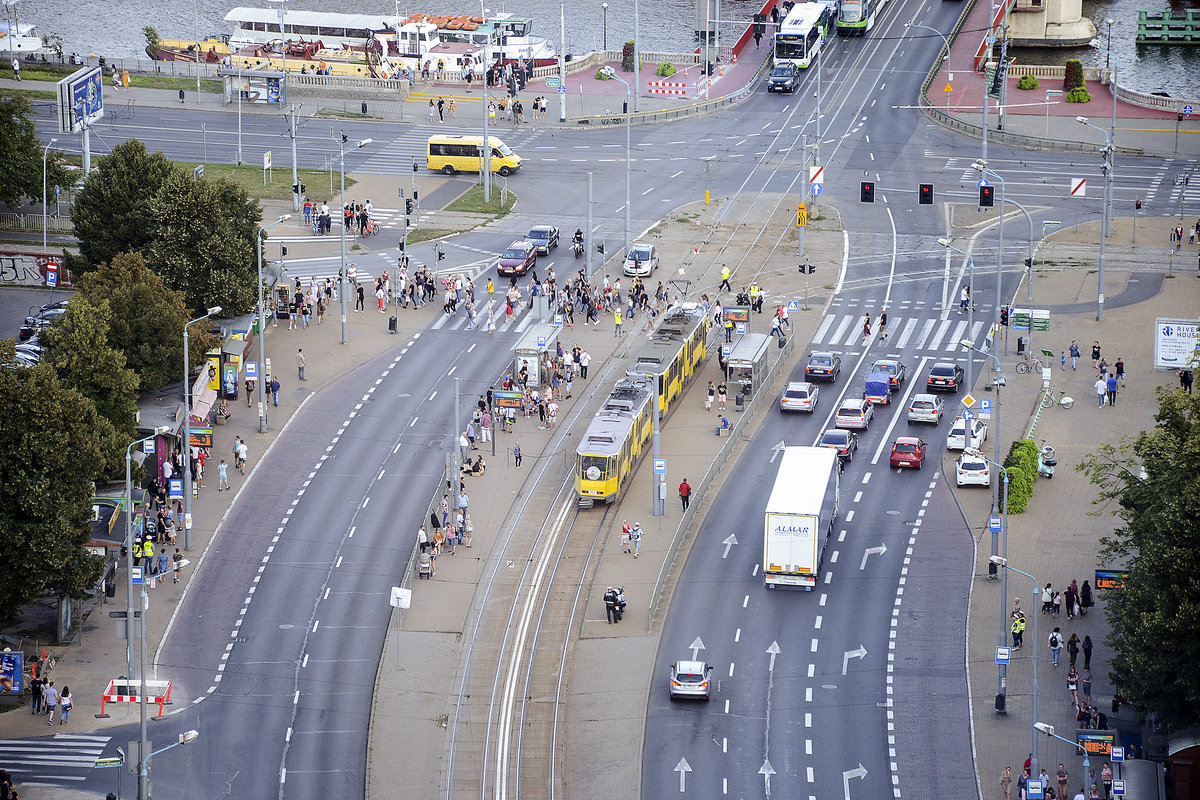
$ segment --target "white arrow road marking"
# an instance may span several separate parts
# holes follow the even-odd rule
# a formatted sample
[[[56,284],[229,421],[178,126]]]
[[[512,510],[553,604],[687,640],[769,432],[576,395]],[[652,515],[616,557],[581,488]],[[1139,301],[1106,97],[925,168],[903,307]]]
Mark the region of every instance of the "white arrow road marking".
[[[770,463],[774,464],[776,457],[786,448],[786,444],[782,439],[779,443],[772,447],[772,453]]]
[[[881,543],[880,547],[867,548],[864,553],[860,566],[860,570],[864,570],[870,555],[881,555],[887,552],[886,543]]]
[[[773,641],[771,645],[764,651],[770,655],[769,668],[768,666],[769,671],[773,672],[776,655],[778,655],[781,651],[777,641]]]
[[[692,651],[692,660],[697,660],[698,651],[706,649],[699,635],[689,646]]]
[[[679,773],[679,790],[681,793],[685,792],[685,786],[686,774],[692,771],[692,769],[685,758],[681,758],[674,770]]]
[[[851,778],[865,779],[867,772],[866,768],[859,762],[858,768],[851,770],[843,771],[843,776],[844,796],[845,800],[850,800],[850,793],[849,782]]]
[[[770,764],[769,760],[765,759],[762,766],[760,767],[759,774],[764,775],[764,782],[765,794],[768,799],[771,795],[771,776],[777,773]]]
[[[865,647],[861,645],[855,650],[845,651],[843,658],[843,663],[842,674],[844,677],[847,673],[848,663],[849,659],[854,658],[863,659],[867,653]]]
[[[738,543],[735,534],[730,534],[723,542],[726,546],[722,556],[723,560],[727,558],[732,546]]]

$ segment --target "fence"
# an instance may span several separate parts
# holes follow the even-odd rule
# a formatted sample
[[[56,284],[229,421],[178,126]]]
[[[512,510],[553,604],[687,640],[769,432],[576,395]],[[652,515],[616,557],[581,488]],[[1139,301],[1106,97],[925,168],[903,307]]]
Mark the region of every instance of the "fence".
[[[0,212],[0,229],[6,230],[39,231],[43,230],[43,218],[42,214]],[[61,233],[70,233],[74,231],[72,219],[67,216],[48,215],[45,219],[46,230]]]
[[[27,68],[35,68],[40,64],[47,64],[59,66],[71,66],[78,68],[102,66],[110,72],[115,67],[119,70],[127,70],[132,74],[157,75],[191,78],[195,79],[197,66],[194,62],[176,61],[158,61],[147,58],[118,58],[92,55],[84,56],[73,54],[66,57],[61,57],[53,53],[26,58],[22,64]],[[220,64],[201,63],[199,66],[201,78],[219,78]]]

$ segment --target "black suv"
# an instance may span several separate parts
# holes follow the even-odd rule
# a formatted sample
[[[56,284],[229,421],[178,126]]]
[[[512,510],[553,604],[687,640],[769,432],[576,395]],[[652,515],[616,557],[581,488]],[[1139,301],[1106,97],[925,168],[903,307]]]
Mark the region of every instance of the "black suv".
[[[783,92],[794,93],[799,86],[801,77],[800,71],[792,62],[782,62],[774,66],[768,81],[768,92]]]

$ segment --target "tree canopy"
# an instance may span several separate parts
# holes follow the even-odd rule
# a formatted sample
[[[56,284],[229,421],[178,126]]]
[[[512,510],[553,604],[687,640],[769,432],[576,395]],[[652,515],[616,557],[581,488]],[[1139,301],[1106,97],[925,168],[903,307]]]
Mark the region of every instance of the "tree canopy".
[[[0,201],[13,209],[25,198],[40,200],[42,196],[43,165],[42,160],[44,144],[37,138],[30,103],[19,95],[0,95]],[[56,152],[51,149],[46,162],[46,184],[53,193],[53,186],[70,187],[74,181],[73,173],[60,161]]]
[[[102,452],[95,433],[100,423],[93,403],[61,382],[49,363],[28,367],[14,366],[14,343],[10,340],[0,340],[0,532],[0,574],[7,576],[0,584],[0,617],[12,618],[22,605],[53,589],[79,599],[98,579],[104,566],[101,558],[88,554],[84,547],[91,534],[91,507],[93,484],[101,472]]]
[[[1200,500],[1200,396],[1159,388],[1155,427],[1123,440],[1119,446],[1103,445],[1078,466],[1101,488],[1098,502],[1115,502],[1122,525],[1101,542],[1100,562],[1108,567],[1129,570],[1123,588],[1102,592],[1111,632],[1106,640],[1116,653],[1109,665],[1109,678],[1131,702],[1172,728],[1185,727],[1200,717],[1200,687],[1190,676],[1200,651]]]

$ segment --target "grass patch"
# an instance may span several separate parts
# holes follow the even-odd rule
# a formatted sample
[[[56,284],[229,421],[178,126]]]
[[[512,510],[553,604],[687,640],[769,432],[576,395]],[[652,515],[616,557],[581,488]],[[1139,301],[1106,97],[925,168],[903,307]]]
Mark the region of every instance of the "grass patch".
[[[57,92],[49,90],[14,88],[9,89],[0,89],[0,97],[6,96],[15,97],[23,97],[29,100],[48,100],[53,101],[57,99]]]
[[[290,199],[292,195],[290,166],[281,166],[275,169],[273,182],[263,185],[263,171],[261,166],[244,164],[240,166],[221,164],[205,164],[205,178],[212,179],[225,178],[246,190],[251,197],[262,199]],[[322,181],[327,180],[327,173],[321,170],[301,169],[298,174],[301,182],[308,185],[310,198],[316,198],[320,196],[319,188]],[[176,162],[190,169],[198,165],[194,162]],[[346,185],[349,189],[356,181],[347,175]]]
[[[45,64],[23,61],[20,73],[22,80],[49,82],[57,83],[61,79],[70,75],[82,67],[78,66]],[[196,84],[195,78],[171,76],[130,74],[130,87],[176,90],[195,90]],[[222,93],[222,84],[219,80],[201,79],[201,91],[208,93]],[[13,73],[10,60],[6,58],[0,66],[0,78],[12,79]],[[104,75],[105,90],[111,89],[111,68],[106,68]]]
[[[512,210],[516,202],[516,196],[512,191],[508,192],[507,202],[502,205],[500,201],[501,193],[498,187],[492,186],[492,199],[490,203],[485,203],[483,197],[483,186],[475,185],[462,196],[447,206],[445,210],[458,212],[488,214],[499,217],[508,213]]]
[[[130,75],[130,80],[131,87],[140,88],[150,88],[157,89],[194,91],[196,86],[195,78],[155,75]],[[221,81],[202,79],[200,83],[201,91],[207,93],[221,93],[223,89]]]
[[[415,244],[442,238],[460,232],[456,230],[437,228],[423,228],[421,229],[410,229],[407,238],[407,245]]]
[[[315,117],[333,119],[341,119],[350,118],[358,120],[379,120],[383,118],[377,116],[368,114],[366,115],[353,111],[323,108],[313,115]]]

